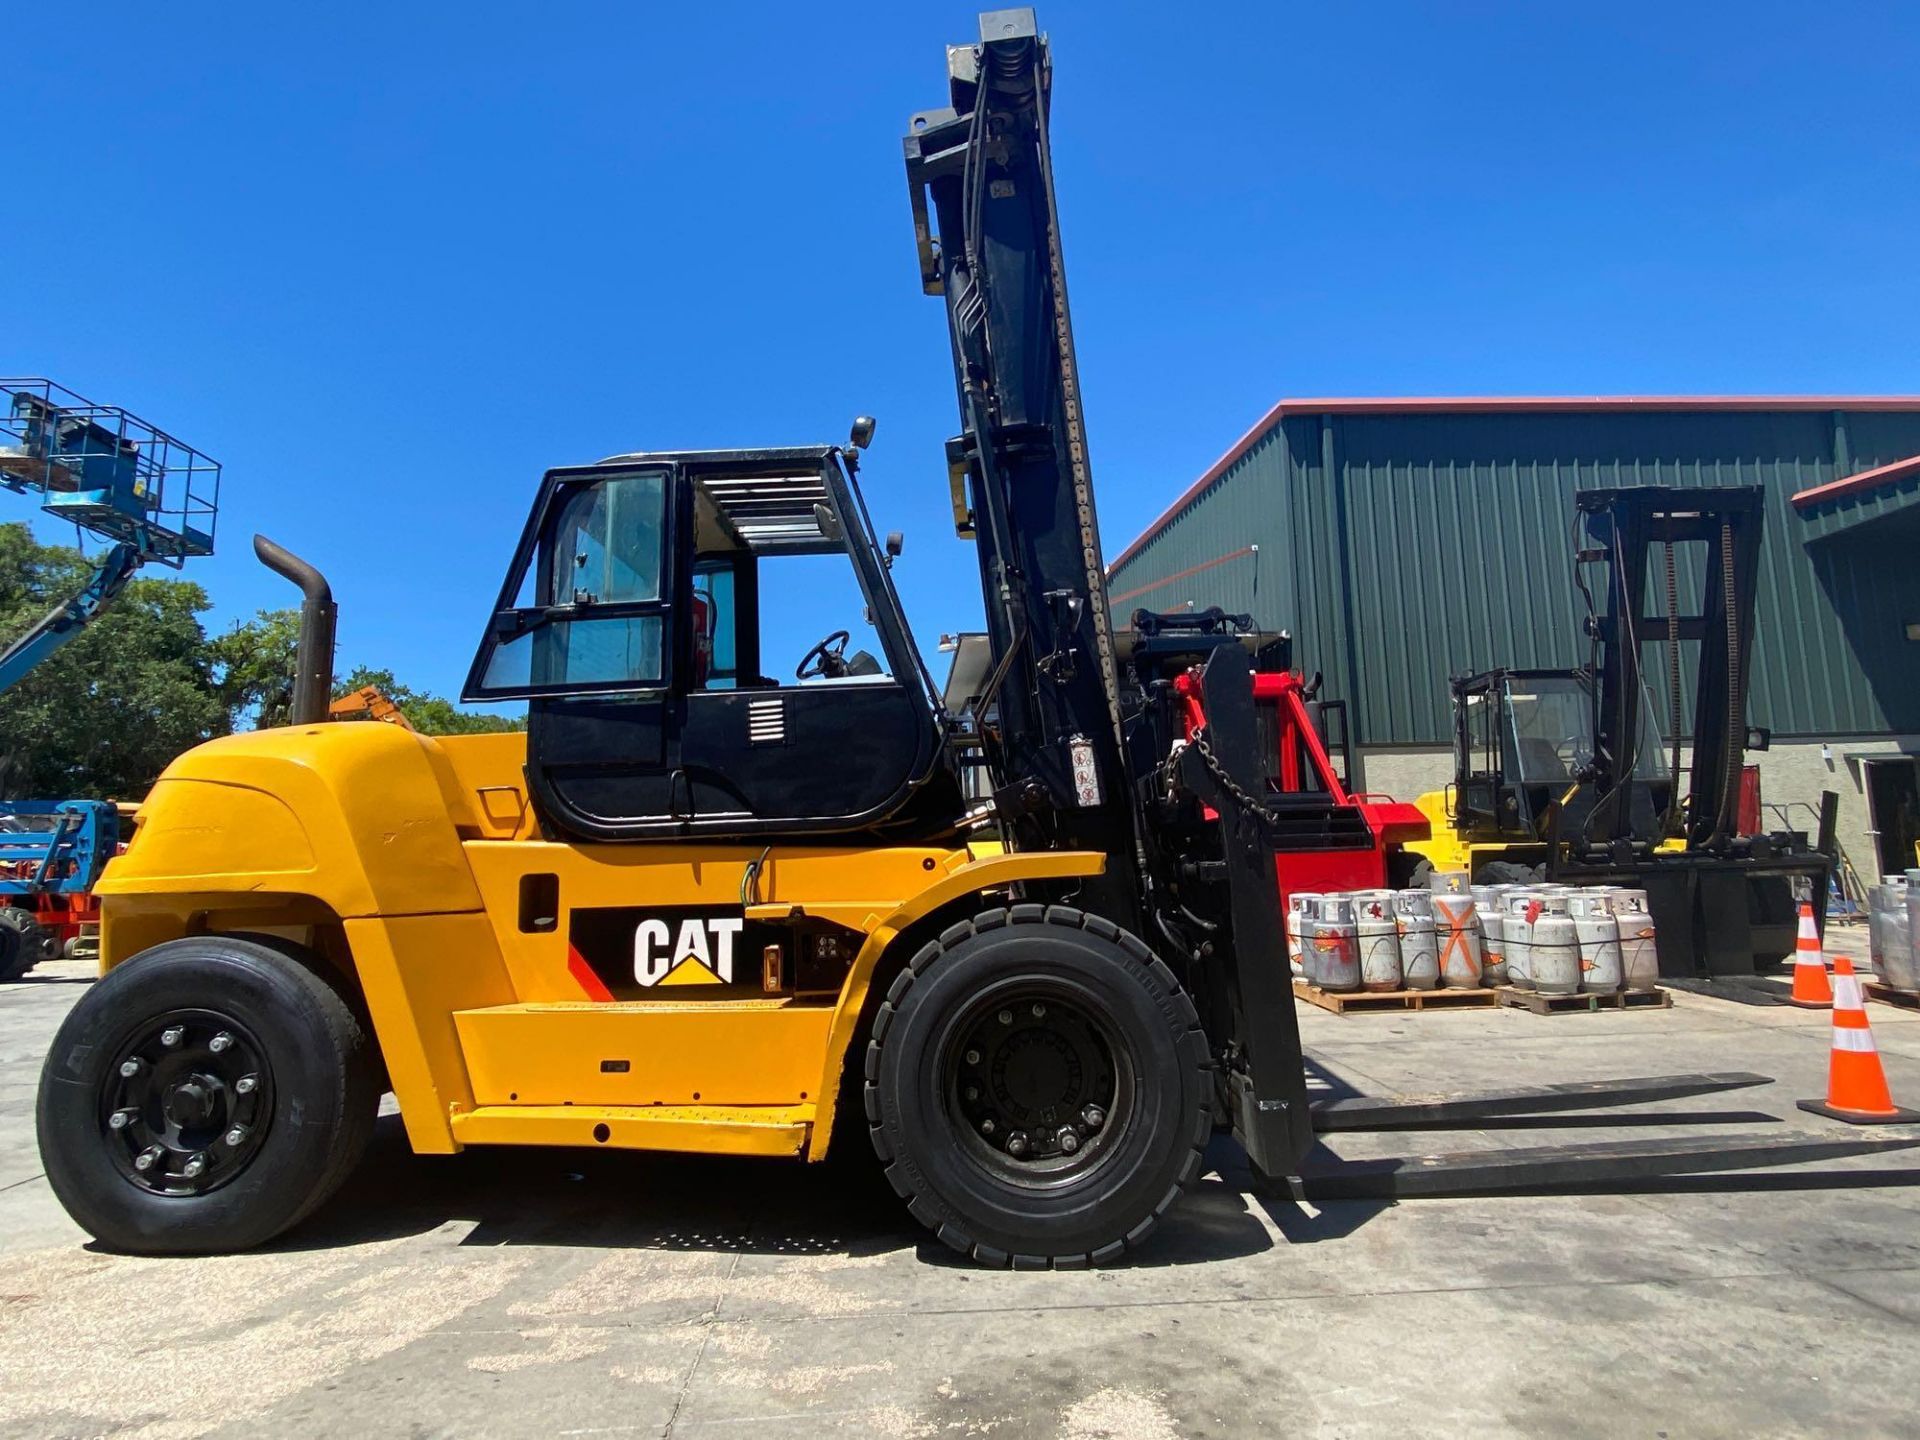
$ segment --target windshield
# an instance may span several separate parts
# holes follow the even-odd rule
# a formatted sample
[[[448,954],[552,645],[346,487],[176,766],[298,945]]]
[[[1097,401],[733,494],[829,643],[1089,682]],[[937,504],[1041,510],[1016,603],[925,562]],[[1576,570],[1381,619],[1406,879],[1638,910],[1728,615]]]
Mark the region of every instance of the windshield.
[[[1523,784],[1572,784],[1593,760],[1593,695],[1587,684],[1573,676],[1511,677],[1506,682],[1508,732],[1505,737],[1509,777]],[[1634,777],[1645,781],[1667,779],[1661,735],[1649,694],[1642,688],[1641,741],[1633,769]]]

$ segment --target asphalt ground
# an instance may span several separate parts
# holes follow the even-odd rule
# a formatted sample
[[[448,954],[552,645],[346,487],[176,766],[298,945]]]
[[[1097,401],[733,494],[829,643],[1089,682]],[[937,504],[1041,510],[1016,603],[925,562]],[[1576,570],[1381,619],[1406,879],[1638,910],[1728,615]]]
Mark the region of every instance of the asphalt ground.
[[[38,1070],[56,1023],[88,983],[90,967],[60,962],[0,990],[0,1436],[972,1436],[1134,1440],[1253,1435],[1920,1435],[1920,1149],[1775,1171],[1671,1178],[1629,1192],[1298,1204],[1256,1196],[1236,1146],[1216,1141],[1205,1178],[1131,1264],[1091,1273],[995,1273],[962,1264],[918,1230],[869,1167],[525,1150],[412,1157],[395,1116],[383,1117],[369,1158],[342,1193],[273,1249],[220,1259],[144,1260],[97,1252],[65,1217],[44,1181],[31,1127]],[[1645,1107],[1631,1131],[1594,1116],[1540,1117],[1461,1131],[1329,1136],[1344,1157],[1720,1132],[1871,1135],[1799,1112],[1792,1102],[1824,1090],[1828,1018],[1770,1003],[1762,985],[1722,998],[1679,992],[1672,1010],[1539,1017],[1510,1010],[1338,1017],[1301,1008],[1316,1088],[1377,1095],[1693,1071],[1755,1070],[1778,1078],[1766,1087]],[[1920,1013],[1869,1006],[1896,1099],[1920,1108]]]

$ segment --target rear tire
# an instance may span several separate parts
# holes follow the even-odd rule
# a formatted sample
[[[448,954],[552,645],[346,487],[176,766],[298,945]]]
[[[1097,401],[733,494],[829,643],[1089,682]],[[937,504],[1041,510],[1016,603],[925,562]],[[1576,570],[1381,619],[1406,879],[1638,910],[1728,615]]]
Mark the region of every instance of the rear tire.
[[[1533,866],[1505,861],[1491,861],[1483,864],[1472,874],[1473,883],[1481,885],[1513,884],[1520,885],[1532,885],[1541,883],[1545,877],[1545,865]]]
[[[109,1249],[142,1254],[204,1254],[249,1249],[296,1225],[331,1195],[359,1160],[371,1135],[379,1100],[377,1055],[365,1028],[332,985],[319,975],[265,945],[228,937],[198,937],[162,944],[111,971],[85,993],[60,1027],[43,1068],[37,1114],[39,1145],[51,1186],[73,1219]]]
[[[1142,1241],[1196,1175],[1212,1129],[1209,1049],[1192,1004],[1171,972],[1137,939],[1095,915],[1035,904],[988,912],[948,929],[897,977],[877,1015],[865,1062],[865,1105],[872,1141],[893,1187],[942,1242],[986,1265],[1017,1268],[1076,1267],[1113,1261]]]
[[[46,933],[33,914],[20,906],[0,904],[0,982],[19,980],[45,956]]]

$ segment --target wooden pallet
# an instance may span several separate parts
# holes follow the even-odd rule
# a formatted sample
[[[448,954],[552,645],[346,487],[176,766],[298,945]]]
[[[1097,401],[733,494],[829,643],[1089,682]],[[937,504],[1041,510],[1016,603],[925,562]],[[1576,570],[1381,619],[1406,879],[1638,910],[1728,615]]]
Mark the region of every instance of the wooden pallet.
[[[1605,1009],[1617,1010],[1672,1007],[1671,993],[1663,987],[1641,993],[1628,991],[1604,993],[1547,994],[1511,986],[1503,986],[1494,991],[1499,1005],[1525,1009],[1539,1015],[1565,1012],[1590,1012]]]
[[[1905,990],[1877,981],[1869,980],[1862,983],[1862,991],[1870,999],[1908,1010],[1920,1010],[1920,991]]]
[[[1402,990],[1386,992],[1351,991],[1337,992],[1326,990],[1296,977],[1292,983],[1296,998],[1336,1014],[1344,1014],[1351,1010],[1372,1011],[1395,1011],[1486,1007],[1495,1004],[1495,991],[1483,988],[1467,989]]]

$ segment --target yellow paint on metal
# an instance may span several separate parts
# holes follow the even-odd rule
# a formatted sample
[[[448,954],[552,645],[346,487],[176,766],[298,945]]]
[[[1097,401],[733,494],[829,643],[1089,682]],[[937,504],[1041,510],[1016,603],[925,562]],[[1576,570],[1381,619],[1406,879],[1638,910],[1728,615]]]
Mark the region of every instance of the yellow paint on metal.
[[[808,1118],[834,1013],[832,1006],[755,998],[735,1001],[582,1003],[566,1005],[512,1005],[460,1012],[454,1016],[476,1105],[784,1105],[805,1109]]]
[[[690,1106],[643,1109],[606,1106],[513,1106],[492,1106],[455,1116],[452,1129],[463,1144],[550,1145],[792,1158],[802,1153],[807,1143],[810,1116],[798,1108]]]
[[[418,1152],[449,1153],[468,1143],[576,1143],[750,1154],[824,1154],[837,1088],[872,977],[889,943],[915,921],[972,896],[1014,899],[1020,883],[1098,875],[1105,858],[1094,852],[1007,854],[999,845],[872,847],[560,844],[535,839],[521,774],[523,736],[424,737],[391,726],[330,724],[233,736],[191,750],[169,768],[142,809],[136,840],[102,880],[102,965],[108,968],[156,944],[190,934],[261,929],[312,946],[357,974],[411,1144]],[[749,905],[755,917],[829,920],[863,937],[839,995],[814,1004],[749,997],[590,1004],[570,968],[565,926],[529,933],[519,924],[520,879],[537,872],[557,877],[561,908]],[[628,1070],[600,1070],[601,1060],[627,1060]],[[613,1127],[608,1142],[592,1138],[597,1123]]]

